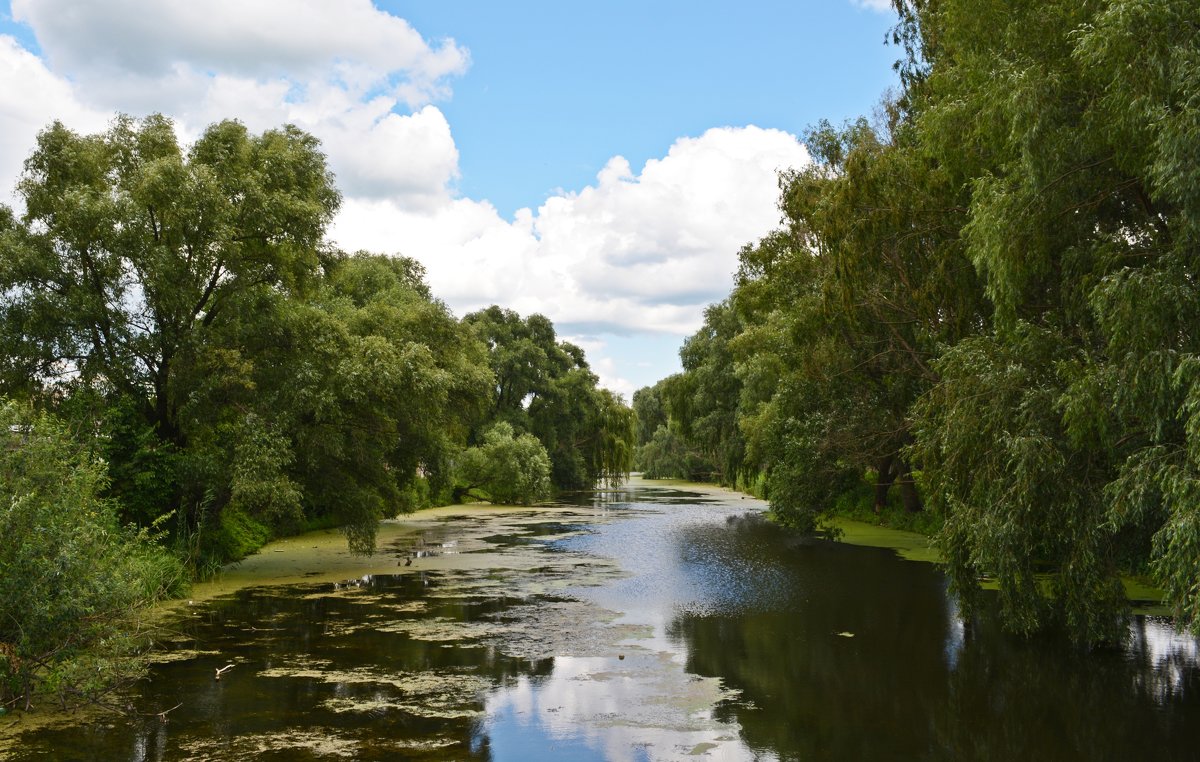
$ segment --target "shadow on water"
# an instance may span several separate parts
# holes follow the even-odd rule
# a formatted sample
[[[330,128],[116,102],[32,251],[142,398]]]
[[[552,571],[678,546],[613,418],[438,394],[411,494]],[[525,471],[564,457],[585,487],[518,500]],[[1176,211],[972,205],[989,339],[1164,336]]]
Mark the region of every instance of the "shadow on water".
[[[1156,759],[1194,759],[1200,734],[1200,676],[1195,639],[1175,634],[1167,620],[1136,616],[1124,649],[1085,651],[1070,648],[1060,635],[1026,640],[1000,633],[990,612],[964,628],[941,574],[931,565],[898,560],[890,552],[815,542],[798,547],[797,541],[758,521],[737,521],[738,530],[722,534],[723,565],[756,555],[784,579],[785,597],[752,611],[680,612],[667,630],[687,654],[686,669],[700,675],[719,676],[740,695],[719,705],[716,716],[740,726],[746,744],[787,759],[1086,760],[1147,758],[1149,748]]]
[[[773,526],[739,500],[671,486],[580,494],[558,513],[512,513],[434,520],[398,551],[441,567],[329,583],[250,588],[184,610],[163,660],[130,698],[144,717],[55,726],[21,736],[13,760],[337,759],[636,760],[682,759],[775,760],[840,759],[993,760],[1194,759],[1200,737],[1200,675],[1196,640],[1176,635],[1166,620],[1138,617],[1122,649],[1086,652],[1073,649],[1061,638],[1018,639],[999,632],[988,614],[964,627],[937,567],[899,559],[892,551],[805,539]],[[165,723],[153,714],[181,703]],[[233,663],[218,682],[213,672]]]

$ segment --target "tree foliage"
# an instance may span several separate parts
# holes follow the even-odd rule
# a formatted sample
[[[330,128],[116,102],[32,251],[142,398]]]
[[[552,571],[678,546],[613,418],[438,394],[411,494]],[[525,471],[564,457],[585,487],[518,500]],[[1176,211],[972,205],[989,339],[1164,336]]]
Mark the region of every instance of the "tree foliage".
[[[0,448],[0,702],[53,688],[63,697],[94,695],[137,666],[125,659],[138,634],[131,617],[181,577],[179,560],[199,575],[253,552],[273,536],[301,531],[312,522],[341,525],[354,552],[372,552],[378,520],[429,503],[449,501],[465,481],[497,501],[526,503],[547,498],[551,486],[581,488],[622,477],[632,465],[634,413],[599,384],[578,347],[557,340],[551,321],[493,308],[461,322],[428,290],[421,265],[406,257],[337,251],[324,238],[341,200],[316,139],[290,125],[256,135],[234,120],[211,125],[191,146],[179,145],[172,122],[158,115],[139,120],[121,116],[102,134],[80,135],[55,122],[40,134],[18,186],[24,214],[0,206],[0,392],[41,413],[4,403]],[[167,556],[149,539],[151,531],[175,552]]]
[[[104,464],[78,445],[58,423],[11,401],[0,403],[0,563],[0,707],[20,701],[27,709],[36,693],[50,693],[67,706],[105,694],[113,683],[138,676],[141,664],[126,658],[144,642],[145,634],[139,620],[147,607],[176,590],[185,582],[182,566],[143,531],[119,525],[115,503],[103,497],[105,482]]]
[[[191,146],[180,146],[170,120],[153,115],[140,121],[121,116],[101,135],[79,135],[56,123],[42,132],[19,185],[25,214],[0,209],[0,392],[30,400],[65,420],[80,441],[90,441],[108,464],[104,490],[124,520],[148,527],[170,513],[170,541],[200,572],[253,551],[273,535],[297,531],[313,521],[343,525],[354,551],[371,552],[378,519],[452,497],[457,456],[499,421],[539,438],[549,454],[558,488],[583,488],[627,472],[632,458],[633,414],[617,397],[599,387],[579,348],[557,341],[552,323],[541,315],[524,319],[496,307],[460,322],[429,292],[421,265],[405,257],[341,253],[325,243],[325,230],[341,201],[316,139],[291,126],[254,135],[234,120],[214,124]]]
[[[477,428],[474,439],[480,439],[486,426],[494,422],[508,422],[516,433],[533,433],[545,448],[551,460],[551,482],[557,490],[587,489],[600,482],[621,480],[633,467],[635,414],[618,396],[598,386],[598,377],[592,373],[581,348],[558,339],[550,320],[538,314],[523,318],[513,311],[494,306],[465,316],[464,320],[488,348],[489,363],[495,378],[493,406],[484,426]]]
[[[482,445],[466,449],[461,455],[457,468],[458,487],[456,491],[460,495],[472,494],[474,490],[482,490],[483,494],[473,494],[495,503],[528,505],[549,498],[551,491],[550,480],[551,464],[545,449],[537,438],[527,432],[516,436],[510,423],[501,420],[484,432]]]
[[[776,514],[809,529],[839,496],[864,480],[875,484],[877,508],[897,483],[911,510],[926,505],[943,523],[938,538],[952,583],[969,613],[984,575],[998,580],[1006,624],[1027,634],[1059,620],[1080,641],[1106,640],[1122,632],[1120,573],[1150,573],[1163,587],[1182,624],[1200,631],[1197,404],[1200,399],[1198,229],[1200,217],[1200,7],[1180,0],[897,1],[902,91],[885,99],[875,120],[816,126],[806,138],[815,163],[781,175],[783,228],[744,250],[732,299],[713,307],[705,328],[689,341],[672,420],[697,444],[717,430],[712,451],[745,452],[738,469],[762,475]],[[709,425],[733,416],[738,427]],[[712,343],[726,329],[719,353]]]

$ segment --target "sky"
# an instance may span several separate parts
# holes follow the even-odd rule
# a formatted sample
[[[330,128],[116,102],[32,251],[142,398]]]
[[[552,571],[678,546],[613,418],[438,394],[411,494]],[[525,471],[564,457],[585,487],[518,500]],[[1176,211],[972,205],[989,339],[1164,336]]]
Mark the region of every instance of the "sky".
[[[821,118],[835,123],[872,113],[885,91],[897,83],[891,66],[901,53],[884,42],[895,19],[888,0],[742,0],[736,3],[695,0],[522,1],[244,0],[0,0],[0,202],[21,208],[14,186],[39,131],[55,119],[82,133],[103,131],[116,113],[168,115],[186,142],[220,119],[236,118],[257,132],[291,122],[320,138],[344,200],[328,235],[340,248],[411,256],[424,264],[432,290],[458,317],[491,304],[551,317],[561,337],[583,347],[602,384],[630,399],[634,391],[679,370],[678,347],[702,324],[704,307],[729,295],[739,249],[779,226],[777,173],[809,162],[801,135]]]

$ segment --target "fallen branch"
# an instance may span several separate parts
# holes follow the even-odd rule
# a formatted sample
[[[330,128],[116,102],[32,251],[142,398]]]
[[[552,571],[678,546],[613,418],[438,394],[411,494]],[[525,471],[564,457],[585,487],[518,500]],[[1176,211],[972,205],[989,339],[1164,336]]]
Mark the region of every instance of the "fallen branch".
[[[167,714],[182,706],[182,702],[181,702],[171,708],[155,714],[159,719],[161,723],[167,723]]]

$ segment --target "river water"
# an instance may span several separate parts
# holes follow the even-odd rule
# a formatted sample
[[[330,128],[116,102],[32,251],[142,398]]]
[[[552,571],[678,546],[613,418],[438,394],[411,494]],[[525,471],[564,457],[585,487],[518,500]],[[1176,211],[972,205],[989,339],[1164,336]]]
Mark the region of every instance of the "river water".
[[[492,760],[1065,760],[1196,759],[1200,751],[1200,672],[1196,640],[1175,634],[1167,620],[1137,616],[1124,648],[1083,652],[1054,637],[1026,640],[1003,635],[987,615],[968,625],[959,621],[943,575],[931,564],[902,560],[891,550],[806,540],[763,521],[761,503],[729,493],[635,483],[622,489],[590,495],[575,504],[535,509],[457,509],[418,514],[381,532],[379,553],[365,565],[336,565],[326,544],[305,537],[269,549],[171,613],[159,663],[126,699],[136,715],[92,714],[50,722],[11,721],[0,729],[0,757],[15,760],[465,759]]]

